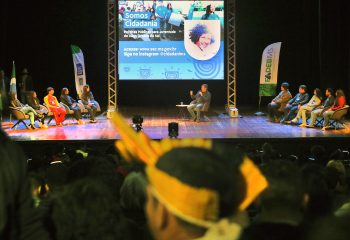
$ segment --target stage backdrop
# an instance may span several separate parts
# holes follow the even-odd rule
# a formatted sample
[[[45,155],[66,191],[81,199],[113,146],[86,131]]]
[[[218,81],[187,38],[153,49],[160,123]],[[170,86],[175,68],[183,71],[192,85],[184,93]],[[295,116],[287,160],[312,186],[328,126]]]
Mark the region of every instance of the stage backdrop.
[[[119,48],[118,52],[119,70],[119,80],[224,80],[224,1],[190,1],[186,0],[182,1],[134,1],[118,0],[118,16]]]

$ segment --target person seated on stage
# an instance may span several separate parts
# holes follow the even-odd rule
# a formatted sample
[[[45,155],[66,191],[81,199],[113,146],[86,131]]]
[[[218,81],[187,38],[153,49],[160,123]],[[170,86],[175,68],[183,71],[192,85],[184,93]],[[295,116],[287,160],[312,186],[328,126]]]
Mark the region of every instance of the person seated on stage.
[[[322,130],[326,130],[330,128],[329,123],[330,118],[336,110],[338,110],[344,107],[346,103],[346,100],[345,95],[343,90],[339,89],[340,90],[337,90],[335,95],[336,98],[334,104],[330,109],[326,110],[323,114],[324,120],[324,124]]]
[[[47,90],[48,95],[44,97],[44,102],[51,112],[53,112],[56,124],[56,126],[63,126],[62,124],[65,119],[66,112],[64,108],[60,106],[58,100],[57,102],[57,98],[52,94],[54,94],[54,90],[52,87],[48,87]]]
[[[305,85],[300,85],[299,88],[299,93],[292,98],[284,108],[284,116],[281,120],[281,123],[283,123],[287,121],[290,121],[295,115],[297,111],[302,105],[306,104],[309,98],[309,96],[307,92],[306,94],[307,88]]]
[[[280,117],[281,113],[288,102],[292,97],[291,93],[289,91],[289,85],[287,82],[283,82],[281,86],[281,91],[268,105],[268,116],[270,121],[273,122],[280,122]]]
[[[83,92],[81,96],[81,99],[84,106],[88,111],[90,115],[90,122],[92,123],[96,123],[97,121],[95,118],[97,111],[97,106],[98,106],[90,89],[89,85],[85,85],[83,88]]]
[[[316,108],[311,112],[311,116],[309,125],[306,126],[312,128],[315,126],[316,119],[321,116],[323,115],[323,113],[332,107],[335,101],[333,89],[329,88],[327,88],[325,94],[327,98],[323,103],[323,104]]]
[[[27,97],[27,101],[28,105],[32,107],[37,113],[45,116],[48,114],[48,110],[40,104],[40,100],[39,100],[35,91],[31,91],[28,95]],[[47,125],[44,124],[44,118],[42,118],[40,122],[39,120],[39,127],[46,128],[47,128]]]
[[[69,94],[69,92],[68,88],[63,88],[61,92],[60,101],[61,102],[69,107],[69,109],[73,110],[74,112],[74,116],[77,121],[78,125],[83,124],[85,123],[82,121],[82,116],[80,107],[78,105],[76,100],[72,98]]]
[[[209,104],[211,100],[211,94],[208,90],[208,86],[207,84],[203,84],[202,83],[201,88],[197,93],[198,94],[194,95],[192,90],[190,91],[190,95],[192,99],[194,99],[187,108],[191,116],[193,121],[199,122],[200,120],[200,114],[201,110],[205,110],[203,108],[205,104]]]
[[[308,112],[310,112],[320,105],[322,101],[322,93],[320,89],[318,88],[317,87],[314,91],[314,95],[313,96],[307,104],[305,104],[299,108],[297,115],[293,120],[286,122],[289,123],[298,123],[298,122],[301,117],[302,121],[302,124],[298,126],[302,127],[306,127],[306,123],[307,119],[306,114]]]
[[[21,111],[25,114],[29,116],[30,120],[30,126],[32,129],[36,129],[35,124],[35,120],[37,119],[41,121],[42,118],[44,118],[44,115],[38,113],[30,106],[22,104],[17,98],[17,94],[15,93],[11,93],[10,98],[10,106],[15,108]],[[41,124],[40,127],[42,126]]]

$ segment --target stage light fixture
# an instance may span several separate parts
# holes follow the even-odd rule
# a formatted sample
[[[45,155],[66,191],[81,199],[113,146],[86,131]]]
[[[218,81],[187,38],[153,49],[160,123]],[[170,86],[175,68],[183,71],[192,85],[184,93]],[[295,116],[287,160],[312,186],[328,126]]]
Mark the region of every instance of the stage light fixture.
[[[168,123],[168,134],[170,138],[177,138],[179,134],[179,124],[176,122],[172,122]]]
[[[132,127],[136,130],[134,131],[139,132],[143,130],[142,126],[143,122],[143,117],[140,115],[135,115],[134,117],[133,115],[132,122],[133,122]]]

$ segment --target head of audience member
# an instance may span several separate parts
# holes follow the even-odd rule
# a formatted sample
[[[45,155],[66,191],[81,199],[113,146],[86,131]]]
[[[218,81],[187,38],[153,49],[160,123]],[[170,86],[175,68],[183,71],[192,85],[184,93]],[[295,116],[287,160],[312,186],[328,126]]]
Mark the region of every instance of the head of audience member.
[[[47,94],[52,96],[53,94],[54,96],[54,88],[50,87],[48,87],[47,90]]]
[[[124,211],[126,215],[130,214],[131,215],[140,215],[144,216],[144,207],[146,200],[145,189],[146,191],[147,182],[144,176],[139,172],[133,172],[128,174],[123,183],[120,189],[120,206]]]
[[[268,164],[271,160],[275,159],[279,156],[276,155],[278,155],[276,151],[270,143],[264,143],[262,147],[261,162],[262,165]]]
[[[115,197],[116,201],[119,201],[120,191],[119,191],[122,184],[123,177],[116,172],[117,165],[112,162],[114,161],[110,157],[100,153],[99,156],[93,156],[89,153],[88,157],[81,161],[77,161],[70,166],[67,176],[67,182],[69,183],[74,182],[81,179],[94,179],[99,180],[104,183],[106,186],[110,187],[110,191]]]
[[[314,225],[311,229],[306,239],[309,240],[348,240],[350,235],[350,230],[349,226],[350,218],[350,214],[346,214],[338,217],[332,216],[322,219],[315,224]]]
[[[67,88],[62,88],[61,93],[61,95],[69,95],[69,89]]]
[[[323,146],[319,145],[315,145],[311,147],[310,151],[311,153],[311,157],[314,159],[315,163],[319,164],[323,166],[327,163],[326,149]]]
[[[208,84],[202,84],[201,87],[201,91],[202,93],[206,93],[208,90]]]
[[[317,164],[308,163],[301,168],[302,174],[302,178],[304,190],[308,197],[308,201],[306,209],[306,215],[307,219],[311,224],[315,219],[329,215],[332,211],[332,202],[331,193],[329,190],[325,168]]]
[[[306,203],[306,197],[303,190],[300,171],[296,165],[288,161],[278,160],[279,161],[274,161],[267,164],[262,167],[262,171],[269,183],[268,188],[261,194],[259,198],[261,206],[261,213],[259,217],[260,222],[273,223],[286,223],[290,225],[297,226],[300,224],[303,219],[303,212],[302,210]]]
[[[328,179],[329,187],[333,192],[338,193],[346,193],[347,189],[346,178],[346,170],[344,164],[339,160],[332,160],[327,163],[326,172],[326,174]]]
[[[101,239],[102,235],[104,239],[130,239],[127,224],[118,204],[110,190],[105,184],[97,179],[83,179],[68,185],[58,192],[53,196],[52,211],[52,219],[55,231],[55,239],[60,240],[72,239],[89,240]]]
[[[299,93],[302,94],[306,93],[307,89],[306,85],[300,85],[299,88]]]
[[[322,92],[319,88],[315,88],[313,94],[319,98],[320,99],[324,98],[322,96]]]
[[[209,31],[206,25],[202,24],[197,24],[191,31],[189,35],[191,41],[199,48],[203,51],[204,50],[210,45],[214,43],[214,41],[215,41],[213,36]]]
[[[281,91],[288,91],[289,89],[289,83],[285,82],[281,84]]]
[[[171,239],[192,239],[200,237],[204,235],[207,229],[207,222],[214,223],[223,218],[231,217],[238,209],[239,204],[237,200],[240,195],[235,187],[238,174],[229,171],[221,161],[220,157],[213,152],[208,150],[189,147],[174,149],[160,157],[155,167],[148,167],[146,170],[149,183],[147,187],[147,198],[145,208],[146,214],[151,232],[156,240],[160,239],[164,240]],[[196,194],[189,196],[190,192],[201,192],[200,194]],[[169,183],[173,183],[172,188],[169,188]]]
[[[90,92],[90,86],[88,85],[84,85],[83,88],[83,93],[87,93]]]
[[[334,90],[331,88],[327,88],[326,91],[325,95],[328,97],[330,96],[334,96]]]

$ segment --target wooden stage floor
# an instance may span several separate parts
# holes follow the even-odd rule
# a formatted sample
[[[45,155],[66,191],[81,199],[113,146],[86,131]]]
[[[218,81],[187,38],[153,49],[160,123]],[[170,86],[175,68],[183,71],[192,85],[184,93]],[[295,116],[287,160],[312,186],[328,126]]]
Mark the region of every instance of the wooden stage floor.
[[[179,113],[178,109],[154,109],[148,108],[144,109],[130,108],[126,108],[119,111],[131,122],[131,117],[137,114],[144,116],[144,122],[143,127],[145,132],[153,139],[160,139],[168,137],[168,129],[167,127],[169,122],[179,122],[179,138],[201,138],[224,139],[270,139],[313,138],[319,139],[330,138],[344,139],[350,137],[350,124],[347,123],[347,129],[322,131],[318,129],[299,128],[298,126],[284,125],[268,122],[266,117],[257,117],[250,114],[242,114],[243,118],[229,118],[225,115],[221,114],[217,114],[209,117],[208,121],[196,123],[184,118],[183,114]],[[120,135],[113,127],[110,121],[100,115],[98,123],[94,124],[76,125],[75,120],[71,120],[71,124],[67,121],[66,125],[62,127],[55,127],[53,120],[48,129],[26,130],[22,124],[17,130],[6,129],[5,130],[12,139],[16,141],[50,141],[54,140],[69,141],[96,140],[110,140],[119,139]]]

